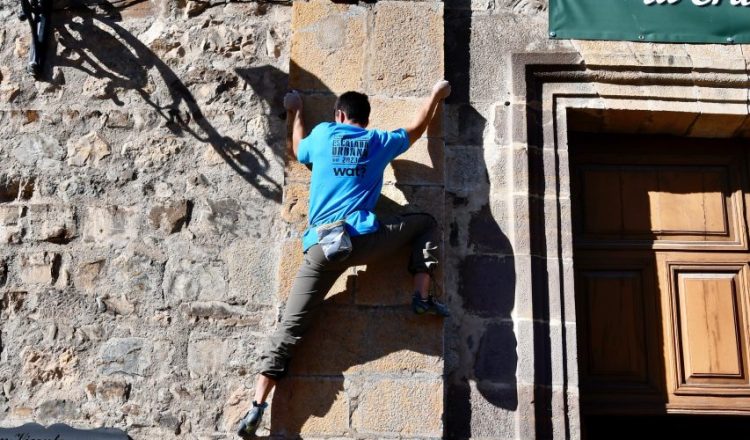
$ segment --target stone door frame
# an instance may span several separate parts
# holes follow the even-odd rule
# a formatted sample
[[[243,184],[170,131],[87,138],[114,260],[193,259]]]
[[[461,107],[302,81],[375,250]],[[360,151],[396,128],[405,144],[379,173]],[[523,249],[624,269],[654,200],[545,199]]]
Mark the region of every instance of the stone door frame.
[[[510,55],[512,99],[509,110],[495,126],[505,127],[507,143],[511,146],[506,161],[512,196],[512,231],[508,231],[513,245],[517,273],[515,318],[531,324],[524,326],[517,324],[519,347],[528,347],[525,352],[519,349],[519,370],[528,376],[518,381],[534,384],[534,417],[519,415],[519,433],[522,438],[580,439],[580,426],[572,231],[568,153],[568,113],[577,110],[646,110],[652,112],[671,112],[694,113],[696,117],[690,132],[682,135],[708,137],[731,137],[748,125],[748,73],[741,59],[736,68],[718,69],[709,64],[688,66],[667,57],[626,57],[604,53],[594,56],[572,52],[520,53]],[[713,128],[711,121],[719,117],[730,120],[734,123]]]

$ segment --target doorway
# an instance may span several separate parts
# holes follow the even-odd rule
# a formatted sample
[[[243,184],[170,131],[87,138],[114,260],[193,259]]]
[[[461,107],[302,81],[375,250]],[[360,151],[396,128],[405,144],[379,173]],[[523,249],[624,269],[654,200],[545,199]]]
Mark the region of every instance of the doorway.
[[[748,352],[750,293],[750,253],[746,204],[750,201],[749,152],[746,143],[736,139],[707,139],[640,135],[571,133],[569,140],[579,373],[583,430],[589,438],[600,438],[600,429],[621,432],[644,423],[668,428],[693,426],[693,430],[719,428],[728,421],[750,428],[750,402],[750,356]]]

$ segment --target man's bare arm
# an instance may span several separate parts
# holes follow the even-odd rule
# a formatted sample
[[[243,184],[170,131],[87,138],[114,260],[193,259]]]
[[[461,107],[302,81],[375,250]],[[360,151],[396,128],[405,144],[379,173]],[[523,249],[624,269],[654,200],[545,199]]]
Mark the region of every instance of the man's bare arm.
[[[426,130],[434,115],[436,109],[441,100],[442,100],[451,94],[451,87],[448,81],[441,80],[434,85],[429,98],[424,103],[417,113],[412,123],[406,128],[409,138],[410,145],[414,144],[422,135]]]
[[[302,111],[303,106],[301,97],[295,90],[286,94],[284,98],[284,106],[287,111],[287,117],[292,119],[292,151],[296,159],[298,156],[298,150],[299,144],[306,134],[304,121]]]

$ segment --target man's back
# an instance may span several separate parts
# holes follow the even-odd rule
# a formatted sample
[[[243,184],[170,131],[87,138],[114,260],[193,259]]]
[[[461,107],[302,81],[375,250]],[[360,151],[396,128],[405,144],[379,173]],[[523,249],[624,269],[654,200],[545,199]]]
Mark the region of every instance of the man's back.
[[[313,165],[310,190],[309,225],[316,226],[346,218],[349,231],[352,236],[374,232],[378,227],[376,218],[372,211],[379,197],[383,181],[383,172],[390,161],[408,149],[409,141],[405,130],[401,129],[391,132],[379,130],[369,130],[354,125],[334,123],[320,123],[299,145],[298,158],[301,163]],[[314,227],[306,232],[302,244],[306,250],[315,243]]]

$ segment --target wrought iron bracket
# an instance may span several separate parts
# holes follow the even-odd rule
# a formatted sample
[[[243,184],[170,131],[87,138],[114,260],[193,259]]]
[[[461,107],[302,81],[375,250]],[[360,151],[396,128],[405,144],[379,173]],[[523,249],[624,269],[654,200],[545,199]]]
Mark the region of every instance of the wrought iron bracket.
[[[48,40],[50,32],[50,22],[52,10],[52,4],[53,0],[20,0],[21,6],[21,11],[18,17],[22,21],[28,21],[31,32],[31,46],[29,52],[28,72],[37,77],[41,76],[44,69],[44,64]]]

